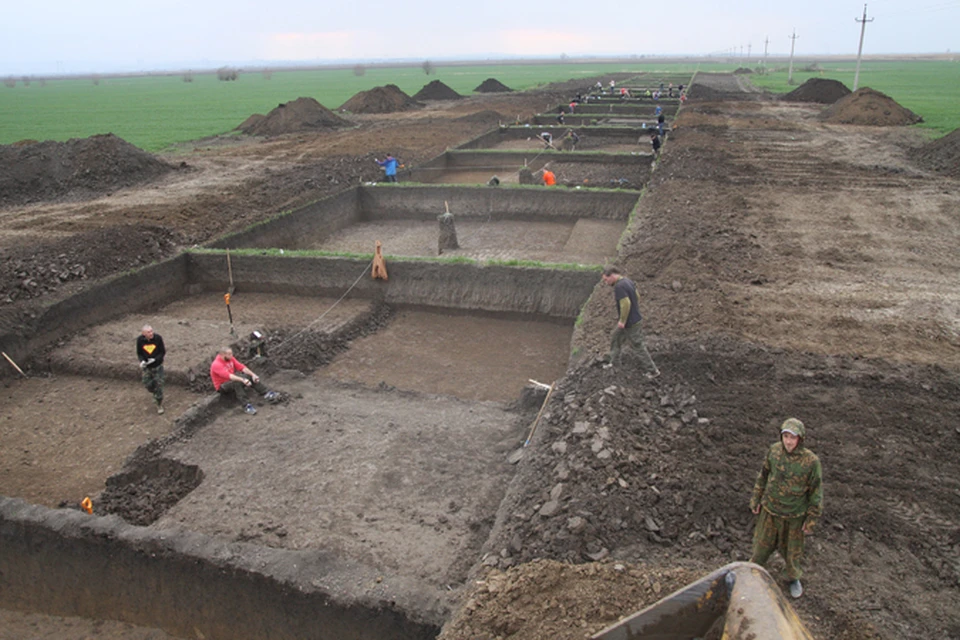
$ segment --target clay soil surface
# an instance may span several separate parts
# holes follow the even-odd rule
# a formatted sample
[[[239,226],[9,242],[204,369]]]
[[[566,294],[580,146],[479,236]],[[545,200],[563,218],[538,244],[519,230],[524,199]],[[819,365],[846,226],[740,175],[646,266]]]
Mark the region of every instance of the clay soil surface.
[[[825,516],[807,546],[806,593],[796,606],[818,639],[960,638],[960,430],[960,289],[957,284],[960,195],[957,180],[928,172],[908,157],[926,141],[912,129],[827,124],[817,119],[822,107],[769,101],[743,77],[699,75],[621,247],[620,264],[638,283],[650,349],[664,375],[651,384],[632,368],[604,371],[589,360],[604,351],[614,319],[610,292],[599,289],[587,304],[572,341],[580,362],[560,381],[534,442],[515,468],[503,462],[530,424],[494,404],[380,387],[375,334],[341,357],[365,356],[369,374],[358,385],[331,380],[328,372],[276,374],[291,400],[250,417],[229,411],[172,452],[204,467],[206,481],[165,516],[164,523],[277,546],[328,544],[422,576],[462,603],[449,627],[449,638],[577,639],[652,600],[650,593],[582,608],[594,565],[616,587],[642,561],[647,585],[679,566],[698,576],[749,554],[752,519],[747,508],[753,478],[784,417],[800,417],[825,468]],[[55,262],[54,241],[92,231],[158,225],[171,229],[181,243],[200,242],[380,174],[371,159],[389,151],[412,166],[495,126],[471,113],[531,114],[569,98],[576,89],[558,94],[491,94],[389,115],[351,116],[355,129],[254,140],[227,137],[186,145],[166,160],[194,168],[169,174],[156,183],[81,203],[51,203],[0,209],[0,247],[27,243],[37,259],[19,272]],[[2,492],[48,504],[73,496],[84,481],[96,488],[127,453],[75,463],[123,435],[131,447],[165,430],[139,383],[60,377],[9,383],[0,419],[26,444],[9,447],[5,431]],[[30,495],[22,470],[34,468],[33,446],[41,447],[44,495]],[[138,263],[139,248],[116,252],[116,271]],[[5,304],[5,318],[30,312],[29,300]],[[75,283],[65,282],[35,300],[65,295]],[[563,564],[532,570],[531,561],[546,559]],[[529,620],[561,620],[532,629]],[[171,401],[192,397],[172,388]],[[407,327],[401,318],[381,331]],[[439,349],[436,364],[453,360]],[[78,406],[91,417],[75,421]]]

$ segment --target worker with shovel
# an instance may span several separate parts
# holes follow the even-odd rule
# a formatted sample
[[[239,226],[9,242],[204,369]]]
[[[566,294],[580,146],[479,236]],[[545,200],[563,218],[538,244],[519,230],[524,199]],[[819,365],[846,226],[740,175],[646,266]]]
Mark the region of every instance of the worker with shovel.
[[[164,372],[163,364],[165,353],[165,347],[162,337],[153,330],[152,326],[148,324],[142,327],[141,333],[136,342],[136,351],[142,375],[142,383],[148,391],[152,393],[158,414],[164,414],[163,402]]]
[[[800,563],[804,550],[805,536],[812,534],[814,526],[822,513],[822,468],[818,457],[804,446],[805,428],[800,420],[790,417],[780,427],[780,440],[769,448],[762,468],[756,479],[750,504],[751,511],[758,516],[754,532],[751,562],[763,565],[776,549],[785,561],[790,594],[797,599],[803,594]]]
[[[232,348],[224,346],[220,350],[211,365],[210,370],[211,379],[216,390],[220,393],[226,395],[233,394],[243,407],[245,413],[252,415],[257,413],[256,408],[248,401],[247,388],[251,388],[270,402],[278,402],[281,395],[275,391],[270,391],[260,380],[258,375],[234,358]]]

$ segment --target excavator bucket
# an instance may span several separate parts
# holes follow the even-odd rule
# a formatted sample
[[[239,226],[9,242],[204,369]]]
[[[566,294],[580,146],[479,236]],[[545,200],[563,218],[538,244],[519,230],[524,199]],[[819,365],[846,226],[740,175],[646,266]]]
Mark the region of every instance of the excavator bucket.
[[[767,571],[758,565],[744,562],[727,565],[665,598],[645,609],[630,616],[592,636],[592,640],[737,640],[755,639],[812,640],[812,637]]]

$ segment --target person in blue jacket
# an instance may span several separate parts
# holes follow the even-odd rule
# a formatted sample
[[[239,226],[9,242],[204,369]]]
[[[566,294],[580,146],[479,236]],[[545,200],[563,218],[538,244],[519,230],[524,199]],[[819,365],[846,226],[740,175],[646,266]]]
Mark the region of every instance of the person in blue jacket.
[[[398,160],[388,153],[386,157],[383,161],[376,159],[377,164],[384,168],[386,182],[397,183],[397,176]]]

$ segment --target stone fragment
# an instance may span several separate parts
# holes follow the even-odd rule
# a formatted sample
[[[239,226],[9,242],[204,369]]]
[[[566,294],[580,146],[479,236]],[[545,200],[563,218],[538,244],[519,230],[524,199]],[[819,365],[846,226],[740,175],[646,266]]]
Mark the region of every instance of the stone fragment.
[[[589,423],[585,421],[578,421],[574,423],[573,434],[581,434],[586,433],[589,429]]]
[[[579,516],[575,516],[567,519],[567,528],[573,533],[577,533],[582,530],[586,527],[587,521],[583,518]]]
[[[539,511],[539,515],[543,517],[551,517],[557,514],[560,510],[560,505],[559,501],[551,500],[546,503],[541,507]]]
[[[550,497],[552,501],[559,501],[564,489],[563,483],[558,483],[551,489],[550,493]]]
[[[564,441],[556,441],[551,446],[551,450],[556,453],[562,455],[566,453],[567,449],[567,443]]]
[[[508,457],[507,460],[509,464],[516,464],[522,459],[524,454],[524,449],[520,448],[511,453]]]

